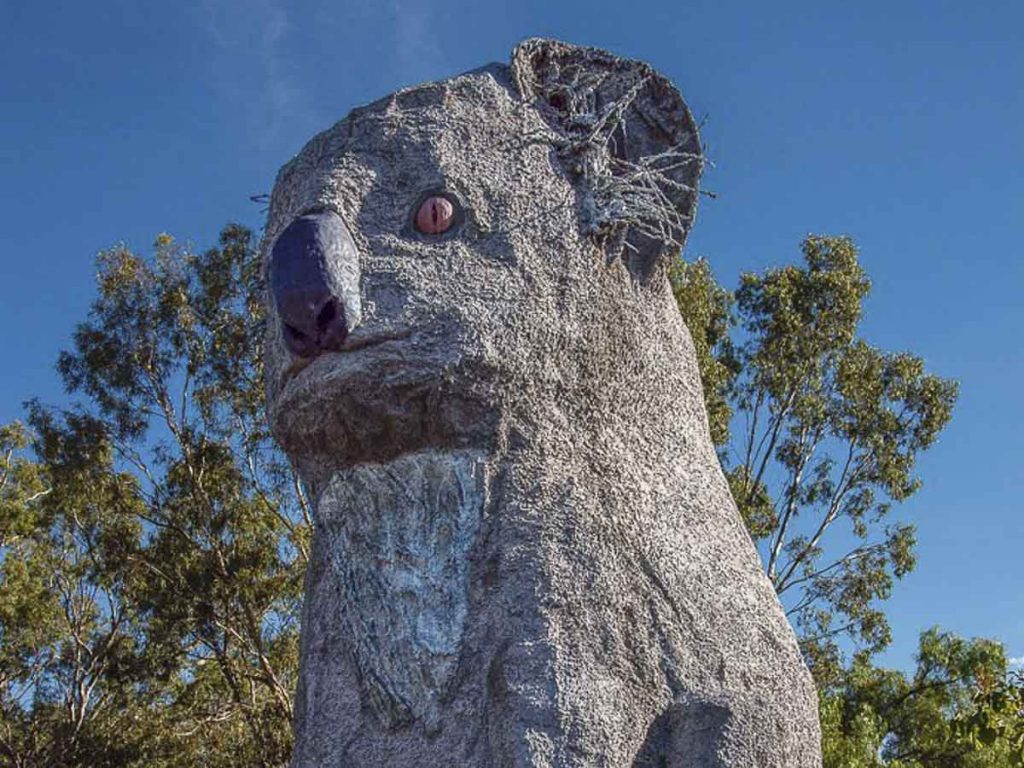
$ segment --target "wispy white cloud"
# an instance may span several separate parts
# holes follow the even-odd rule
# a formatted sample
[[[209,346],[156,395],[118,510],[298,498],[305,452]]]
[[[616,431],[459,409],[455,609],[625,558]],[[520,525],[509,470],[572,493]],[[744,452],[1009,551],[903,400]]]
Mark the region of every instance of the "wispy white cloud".
[[[1011,667],[1024,667],[1024,656],[1020,656],[1016,657],[1011,657],[1008,662]]]
[[[285,121],[293,118],[300,105],[302,94],[301,89],[287,76],[283,48],[290,25],[286,7],[282,0],[248,0],[244,4],[233,0],[201,0],[202,22],[205,31],[230,65],[225,68],[225,88],[237,88],[240,78],[238,68],[244,70],[251,89],[253,77],[258,94],[253,104],[259,112],[258,129],[252,133],[260,144],[265,146],[275,139]]]

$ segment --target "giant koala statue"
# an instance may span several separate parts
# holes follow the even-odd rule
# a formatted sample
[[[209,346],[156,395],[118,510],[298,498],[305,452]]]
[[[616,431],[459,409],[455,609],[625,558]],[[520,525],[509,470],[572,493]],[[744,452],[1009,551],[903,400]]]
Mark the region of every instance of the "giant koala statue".
[[[281,170],[273,192],[263,248],[269,288],[266,381],[270,427],[310,490],[316,529],[302,621],[301,676],[296,701],[294,768],[337,766],[540,766],[812,768],[821,764],[816,694],[792,632],[733,502],[710,438],[695,355],[665,274],[693,223],[702,158],[697,128],[678,90],[646,64],[555,41],[531,38],[516,47],[510,62],[402,90],[360,109],[312,140]]]

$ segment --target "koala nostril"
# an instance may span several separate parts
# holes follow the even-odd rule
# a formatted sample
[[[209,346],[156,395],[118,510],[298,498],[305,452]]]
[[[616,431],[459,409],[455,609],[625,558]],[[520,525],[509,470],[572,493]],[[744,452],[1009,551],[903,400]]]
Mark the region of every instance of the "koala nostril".
[[[317,351],[317,347],[316,340],[311,338],[300,330],[286,322],[282,324],[283,336],[286,344],[290,351],[300,357],[312,357]]]
[[[340,351],[348,335],[347,321],[343,305],[335,298],[331,298],[325,305],[318,314],[316,320],[319,347],[323,350],[330,351]]]
[[[323,307],[317,317],[317,328],[322,333],[331,323],[337,315],[337,300],[332,298]]]

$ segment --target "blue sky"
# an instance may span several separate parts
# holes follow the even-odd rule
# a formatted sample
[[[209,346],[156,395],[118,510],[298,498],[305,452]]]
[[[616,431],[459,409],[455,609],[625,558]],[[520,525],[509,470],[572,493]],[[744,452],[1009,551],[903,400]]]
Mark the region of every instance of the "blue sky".
[[[1014,656],[1024,657],[1021,381],[1024,377],[1024,261],[1020,248],[1024,201],[1024,4],[1017,2],[664,2],[515,2],[214,0],[168,3],[117,1],[28,3],[0,2],[0,174],[4,189],[0,209],[0,360],[0,422],[19,416],[21,401],[36,395],[54,404],[65,400],[52,365],[92,298],[95,252],[121,241],[145,250],[159,231],[206,246],[229,219],[260,227],[260,208],[247,198],[270,190],[276,169],[309,138],[352,108],[398,88],[504,59],[520,38],[545,34],[647,60],[679,85],[697,116],[707,116],[704,138],[715,166],[704,179],[718,200],[704,202],[687,252],[708,257],[722,283],[734,285],[739,272],[792,262],[807,232],[853,235],[874,285],[862,331],[872,344],[923,354],[931,371],[960,380],[962,393],[952,424],[919,464],[924,488],[900,513],[919,525],[920,563],[888,603],[896,640],[883,659],[892,665],[910,665],[918,632],[934,623],[963,634],[997,637]]]

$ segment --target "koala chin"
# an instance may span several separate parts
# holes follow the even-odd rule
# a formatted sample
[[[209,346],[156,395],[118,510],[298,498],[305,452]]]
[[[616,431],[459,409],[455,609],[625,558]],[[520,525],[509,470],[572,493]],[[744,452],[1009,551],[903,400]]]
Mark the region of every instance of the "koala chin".
[[[697,128],[678,90],[644,63],[554,41],[531,38],[513,50],[511,61],[403,90],[357,110],[309,142],[280,172],[273,192],[263,248],[269,293],[265,367],[270,427],[312,493],[315,529],[302,622],[301,671],[296,706],[294,766],[541,766],[810,768],[821,764],[816,694],[792,632],[733,502],[710,438],[694,348],[665,275],[693,223],[703,161]]]

